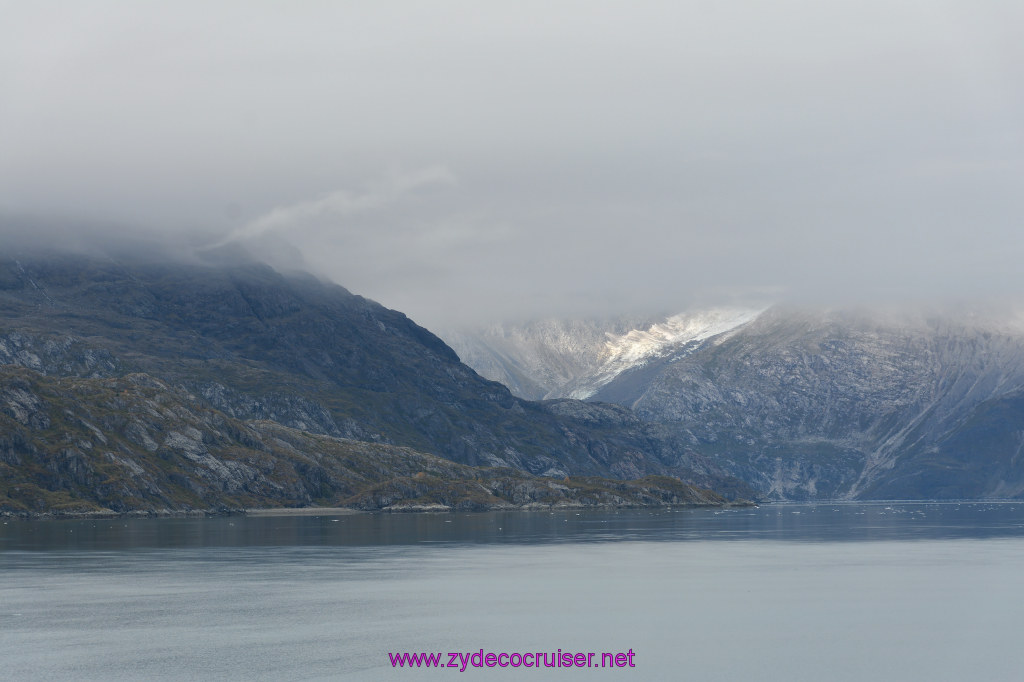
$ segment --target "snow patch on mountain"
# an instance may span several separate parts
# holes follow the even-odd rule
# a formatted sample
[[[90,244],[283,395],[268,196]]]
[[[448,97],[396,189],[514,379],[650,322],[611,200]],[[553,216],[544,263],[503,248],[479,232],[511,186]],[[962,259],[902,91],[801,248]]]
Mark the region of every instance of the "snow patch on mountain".
[[[670,316],[645,317],[641,316],[579,319],[543,319],[521,324],[494,324],[474,330],[450,330],[441,332],[442,337],[454,348],[462,360],[486,378],[504,383],[517,395],[530,399],[587,398],[623,372],[669,354],[678,354],[684,346],[694,351],[706,340],[734,332],[760,315],[765,308],[723,307],[686,312]]]
[[[486,378],[503,383],[516,395],[529,399],[564,398],[564,387],[581,378],[589,375],[600,367],[602,354],[610,334],[618,336],[637,328],[645,328],[665,317],[631,317],[570,319],[541,319],[519,324],[492,324],[477,329],[439,330],[440,335],[457,353],[462,360]]]
[[[572,388],[565,397],[580,399],[586,399],[592,396],[600,389],[625,371],[642,366],[655,359],[665,357],[687,346],[694,348],[706,340],[735,331],[758,317],[765,309],[729,308],[719,308],[709,310],[677,314],[646,329],[634,329],[622,335],[609,334],[600,356],[601,363],[598,369]]]

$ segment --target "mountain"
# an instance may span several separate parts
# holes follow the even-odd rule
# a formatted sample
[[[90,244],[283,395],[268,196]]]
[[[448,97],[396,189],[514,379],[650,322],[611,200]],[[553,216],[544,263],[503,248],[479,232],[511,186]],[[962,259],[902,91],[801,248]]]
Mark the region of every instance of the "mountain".
[[[471,467],[407,448],[306,433],[268,420],[244,421],[226,416],[193,395],[144,374],[130,374],[112,379],[52,378],[24,368],[0,365],[0,507],[0,514],[37,514],[219,511],[278,506],[342,506],[367,510],[471,510],[591,506],[722,505],[722,497],[667,477],[649,476],[638,480],[620,481],[589,477],[560,480],[538,477],[511,468]]]
[[[640,317],[605,319],[595,318],[572,320],[549,319],[536,321],[527,325],[509,325],[495,324],[476,330],[445,329],[440,333],[462,360],[485,377],[505,385],[517,396],[532,400],[569,397],[565,387],[580,377],[589,376],[600,367],[603,350],[610,335],[626,334],[636,328],[653,324],[653,319]]]
[[[565,395],[580,395],[583,386],[588,399],[629,407],[642,420],[673,430],[717,465],[752,486],[762,496],[775,499],[1024,497],[1024,464],[1017,455],[1024,430],[1019,409],[1024,388],[1024,323],[1015,312],[816,310],[776,307],[761,312],[709,311],[674,318],[711,320],[704,333],[671,335],[665,331],[672,319],[623,334],[610,334],[586,371],[561,384]],[[489,332],[477,335],[478,343],[486,343]]]
[[[441,333],[464,361],[486,377],[504,384],[515,394],[528,399],[561,398],[586,399],[623,372],[684,348],[696,348],[703,340],[730,331],[754,319],[761,311],[745,308],[723,308],[676,315],[661,319],[637,317],[592,318],[575,320],[544,319],[521,325],[493,324],[476,331],[448,330]]]
[[[619,407],[570,401],[538,403],[514,397],[504,386],[480,377],[438,338],[402,314],[303,273],[284,274],[248,259],[214,254],[190,259],[32,252],[0,256],[0,362],[2,389],[4,480],[33,481],[46,506],[64,494],[129,509],[163,500],[155,491],[173,488],[175,504],[305,503],[339,495],[384,479],[358,479],[332,474],[329,490],[318,486],[330,477],[304,460],[289,459],[297,438],[312,448],[367,451],[368,443],[419,453],[402,471],[429,470],[415,458],[433,456],[478,469],[511,469],[530,477],[600,476],[629,479],[662,474],[736,493],[745,488],[676,439]],[[101,484],[110,471],[133,470],[133,465],[148,471],[152,487],[137,487],[112,474],[107,482],[121,491],[111,499]],[[277,473],[227,475],[251,455]],[[203,489],[191,498],[181,491]],[[143,415],[137,424],[127,413]]]

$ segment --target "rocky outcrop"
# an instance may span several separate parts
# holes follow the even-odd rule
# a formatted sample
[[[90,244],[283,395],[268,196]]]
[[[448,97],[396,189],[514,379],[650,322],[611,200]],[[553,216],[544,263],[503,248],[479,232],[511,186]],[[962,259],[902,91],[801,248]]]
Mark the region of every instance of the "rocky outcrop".
[[[225,415],[186,391],[142,373],[107,379],[46,377],[32,370],[7,366],[0,369],[0,514],[181,513],[209,510],[238,510],[257,507],[345,506],[365,510],[478,510],[518,508],[528,504],[554,506],[640,506],[666,504],[723,504],[722,497],[667,477],[626,483],[597,479],[567,479],[557,482],[516,470],[472,467],[407,448],[307,433],[269,421],[244,421]]]

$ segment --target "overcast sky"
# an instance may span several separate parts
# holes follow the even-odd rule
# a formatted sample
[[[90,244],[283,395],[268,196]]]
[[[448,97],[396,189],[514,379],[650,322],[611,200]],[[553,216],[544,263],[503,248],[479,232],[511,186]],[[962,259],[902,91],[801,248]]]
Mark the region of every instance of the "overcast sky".
[[[108,221],[158,231],[201,230],[232,239],[284,239],[301,250],[310,267],[429,326],[511,316],[681,309],[694,303],[784,297],[832,300],[1024,295],[1024,4],[1018,0],[649,2],[560,1],[166,2],[0,2],[0,213]]]

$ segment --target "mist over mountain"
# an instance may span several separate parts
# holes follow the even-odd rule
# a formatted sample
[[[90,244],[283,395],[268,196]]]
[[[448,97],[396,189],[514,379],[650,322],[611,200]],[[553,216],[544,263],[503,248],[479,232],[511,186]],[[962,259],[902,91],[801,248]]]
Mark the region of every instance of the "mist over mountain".
[[[89,435],[76,425],[48,431],[61,407],[50,399],[44,420],[32,422],[42,394],[59,395],[53,380],[120,381],[136,405],[142,401],[133,387],[158,382],[168,391],[163,400],[216,412],[219,418],[189,417],[175,430],[155,417],[143,425],[146,437],[125,437],[128,422],[98,429],[103,438],[120,441],[128,458],[152,456],[147,444],[185,443],[177,435],[200,424],[236,423],[213,439],[225,447],[257,422],[268,421],[301,434],[402,448],[472,467],[511,469],[533,477],[599,476],[629,480],[663,474],[731,496],[789,499],[1018,497],[1024,494],[1020,415],[1024,385],[1024,316],[1014,306],[847,308],[736,306],[694,309],[680,314],[561,319],[442,332],[452,346],[401,314],[297,268],[273,268],[256,258],[261,249],[274,251],[274,236],[236,241],[121,239],[99,228],[96,240],[78,237],[57,249],[45,229],[14,243],[0,258],[0,363],[4,368],[9,427],[21,435],[4,442],[12,462],[22,453],[87,452],[69,434]],[[333,499],[386,481],[333,478]],[[214,500],[271,499],[266,493],[239,497],[239,479],[228,477]],[[287,498],[294,504],[326,499],[304,483]],[[302,266],[301,258],[282,247],[280,262]],[[275,452],[260,435],[247,439]]]
[[[467,11],[464,2],[310,3],[300,11],[274,4],[178,2],[160,6],[98,0],[65,6],[58,18],[46,3],[8,3],[1,26],[0,211],[54,212],[181,234],[195,228],[226,236],[276,235],[298,248],[313,269],[432,328],[494,318],[643,314],[764,291],[824,303],[1002,295],[1022,291],[1020,217],[1024,209],[1024,43],[1013,28],[1024,23],[1024,5],[1008,1],[922,3],[897,0],[789,5],[635,2],[582,7],[576,2],[493,4]]]
[[[743,324],[757,315],[759,309],[733,307],[669,316],[614,316],[568,319],[546,318],[523,324],[494,324],[476,329],[448,329],[440,332],[465,362],[490,379],[504,383],[517,395],[532,399],[555,398],[587,398],[622,372],[682,346],[693,346],[703,340]]]
[[[5,480],[32,480],[40,490],[94,479],[55,474],[92,467],[95,458],[121,462],[121,472],[141,476],[142,459],[176,448],[218,474],[210,499],[220,501],[226,485],[241,500],[237,476],[222,480],[216,452],[278,449],[250,431],[266,420],[294,432],[408,448],[473,467],[499,467],[551,479],[594,475],[626,479],[666,474],[732,494],[747,489],[674,437],[622,408],[566,401],[542,404],[516,398],[502,385],[480,377],[437,337],[399,313],[306,273],[283,274],[230,249],[171,259],[149,251],[145,257],[32,249],[0,256],[0,362],[9,432],[3,444],[4,462],[21,473],[6,473]],[[325,497],[309,493],[330,477],[309,466],[302,470],[314,477],[277,502],[297,503]],[[136,386],[155,386],[162,397],[140,396]],[[91,391],[100,403],[81,405],[75,396]],[[149,414],[141,422],[116,412],[120,400],[126,412]],[[266,483],[248,499],[271,500]],[[333,496],[347,489],[334,477]],[[59,387],[69,380],[65,406]],[[129,498],[143,500],[133,483]],[[210,432],[210,423],[229,426]],[[183,504],[197,500],[170,496]]]
[[[537,370],[536,357],[545,357],[548,366],[583,369],[548,394],[577,395],[584,386],[589,400],[621,404],[647,422],[678,430],[715,463],[753,486],[762,495],[776,499],[1021,497],[1024,493],[1024,428],[1018,411],[1024,390],[1024,319],[1017,309],[814,309],[779,306],[763,311],[702,311],[676,316],[624,334],[616,323],[608,323],[603,345],[591,328],[578,343],[546,344],[553,321],[498,331],[492,327],[456,338],[454,343],[484,374],[520,376],[542,382],[548,374]],[[665,334],[666,324],[692,319],[734,320],[720,330],[708,325],[708,334]],[[560,349],[587,347],[590,361]],[[562,330],[576,329],[573,323],[561,323]],[[502,364],[487,362],[500,355]]]
[[[601,363],[606,343],[610,334],[624,334],[635,328],[655,323],[651,317],[605,319],[595,318],[568,320],[548,319],[524,326],[495,324],[478,330],[445,330],[440,333],[464,361],[488,379],[498,381],[509,387],[514,394],[527,399],[542,399],[548,397],[566,397],[565,387],[579,377],[592,374]]]

